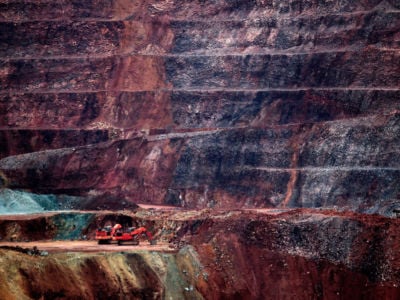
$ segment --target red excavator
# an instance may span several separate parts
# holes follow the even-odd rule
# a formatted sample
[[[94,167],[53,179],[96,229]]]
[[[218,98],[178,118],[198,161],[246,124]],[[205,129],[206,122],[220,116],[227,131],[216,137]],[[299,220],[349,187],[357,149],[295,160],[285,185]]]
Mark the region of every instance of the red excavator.
[[[140,239],[143,237],[147,238],[149,242],[151,245],[155,245],[156,241],[153,237],[153,236],[145,227],[141,227],[137,228],[131,227],[125,232],[123,232],[117,231],[115,237],[114,235],[114,240],[118,241],[118,245],[126,244],[130,243],[134,245],[139,245]]]
[[[151,245],[155,245],[156,241],[151,233],[144,227],[135,228],[133,227],[128,228],[127,230],[123,232],[121,224],[117,224],[112,227],[111,226],[107,226],[103,228],[99,228],[96,232],[96,237],[95,237],[99,244],[108,244],[112,241],[117,241],[118,245],[127,244],[129,243],[134,245],[138,245],[140,241],[141,237],[146,237]]]

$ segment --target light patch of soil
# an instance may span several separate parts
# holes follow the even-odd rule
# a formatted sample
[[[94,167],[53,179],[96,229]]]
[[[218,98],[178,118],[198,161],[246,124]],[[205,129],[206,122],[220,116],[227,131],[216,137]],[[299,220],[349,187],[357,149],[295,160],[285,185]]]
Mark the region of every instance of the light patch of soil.
[[[142,204],[137,204],[140,208],[145,209],[163,210],[178,210],[181,208],[174,206],[160,205]]]
[[[169,252],[176,252],[176,250],[170,248],[168,243],[159,243],[156,245],[150,245],[147,241],[142,242],[138,245],[123,245],[119,246],[118,244],[114,243],[107,245],[98,245],[97,241],[38,241],[34,242],[0,242],[0,248],[3,246],[15,247],[19,247],[33,249],[33,247],[37,247],[41,251],[46,251],[50,253],[79,252],[86,252],[90,253],[103,252],[127,252],[146,251]]]

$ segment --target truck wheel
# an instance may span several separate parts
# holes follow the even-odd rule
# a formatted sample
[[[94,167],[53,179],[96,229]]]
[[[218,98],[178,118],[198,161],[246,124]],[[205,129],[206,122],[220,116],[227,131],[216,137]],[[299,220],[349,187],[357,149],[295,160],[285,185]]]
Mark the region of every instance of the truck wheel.
[[[157,241],[155,240],[151,240],[150,243],[150,245],[156,245],[157,243]]]
[[[123,244],[121,240],[118,240],[118,245],[121,246]]]

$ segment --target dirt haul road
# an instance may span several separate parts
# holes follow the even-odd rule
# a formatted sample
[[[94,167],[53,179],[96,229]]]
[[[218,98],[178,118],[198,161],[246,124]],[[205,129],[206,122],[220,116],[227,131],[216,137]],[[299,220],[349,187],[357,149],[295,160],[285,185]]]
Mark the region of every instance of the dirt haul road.
[[[116,252],[145,251],[172,252],[176,252],[176,250],[170,248],[168,243],[162,243],[155,245],[151,245],[147,242],[141,242],[140,245],[123,245],[119,246],[118,244],[114,243],[107,245],[98,245],[97,241],[36,241],[34,242],[0,242],[0,248],[5,247],[19,247],[23,248],[32,249],[36,246],[39,251],[46,251],[49,253],[78,252],[88,252],[92,253],[99,252]]]

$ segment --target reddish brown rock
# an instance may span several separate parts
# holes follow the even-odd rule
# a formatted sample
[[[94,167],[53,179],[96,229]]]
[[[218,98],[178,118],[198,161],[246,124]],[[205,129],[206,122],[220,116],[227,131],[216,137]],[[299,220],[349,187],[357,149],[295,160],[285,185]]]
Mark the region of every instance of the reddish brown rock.
[[[295,1],[171,1],[167,2],[117,0],[103,2],[93,1],[82,4],[75,1],[9,2],[2,4],[0,22],[4,25],[0,35],[0,122],[3,148],[0,169],[11,189],[27,189],[32,192],[87,197],[82,207],[92,206],[97,201],[110,201],[116,209],[118,202],[166,203],[189,207],[333,207],[391,215],[399,199],[398,133],[399,89],[399,5],[394,1]],[[50,141],[44,137],[55,132],[55,138]]]
[[[33,240],[52,237],[63,240],[55,243],[48,242],[49,256],[30,255],[20,249],[1,245],[0,266],[9,265],[0,272],[3,284],[0,288],[0,295],[36,297],[43,295],[62,295],[66,297],[90,297],[101,292],[105,295],[112,293],[114,297],[128,294],[159,299],[166,295],[173,295],[181,299],[228,299],[236,298],[257,299],[315,298],[332,299],[354,297],[372,299],[377,297],[396,299],[400,293],[399,246],[398,219],[350,213],[339,213],[327,210],[303,210],[281,211],[273,210],[216,212],[204,211],[138,211],[124,214],[96,213],[55,213],[42,216],[28,216],[1,217],[0,233],[10,246],[10,239],[20,240],[30,236]],[[64,253],[66,246],[69,250],[75,242],[70,239],[80,239],[83,235],[92,238],[97,227],[108,223],[118,222],[127,226],[145,225],[156,234],[158,242],[170,241],[177,248],[160,254],[159,250],[145,251],[140,246],[124,247],[124,252],[113,253],[106,247],[113,248],[118,246],[104,245],[95,250],[82,249],[76,253]],[[65,285],[59,285],[59,278],[70,278]],[[61,273],[54,281],[54,269]],[[47,243],[39,243],[41,249]],[[39,265],[41,273],[35,272]],[[121,281],[112,280],[117,276]]]
[[[266,1],[230,0],[206,1],[189,0],[25,1],[9,0],[0,5],[0,213],[77,209],[134,209],[137,203],[168,204],[180,207],[207,210],[168,212],[151,210],[120,213],[54,213],[44,216],[20,216],[0,220],[0,238],[9,241],[93,238],[96,227],[117,222],[130,226],[146,226],[177,250],[173,253],[142,252],[114,253],[61,253],[42,258],[14,248],[0,249],[0,298],[105,298],[116,297],[134,299],[338,299],[398,299],[400,295],[398,216],[400,191],[399,141],[400,81],[400,6],[397,0],[331,1],[303,0]],[[276,208],[280,210],[239,211],[243,208]]]
[[[111,138],[112,133],[107,130],[60,130],[62,129],[54,130],[23,130],[0,130],[0,158],[27,153],[52,149],[74,147],[90,144],[94,144],[107,141]]]

